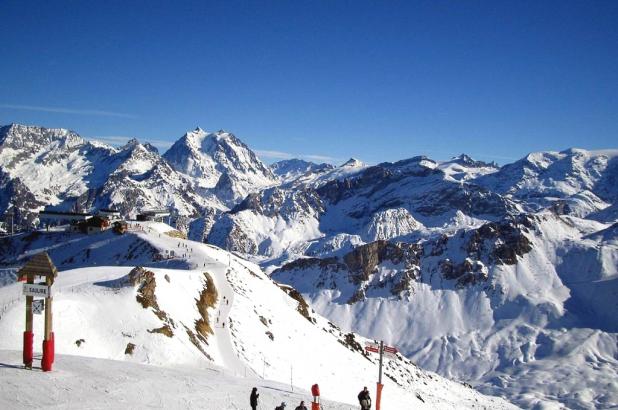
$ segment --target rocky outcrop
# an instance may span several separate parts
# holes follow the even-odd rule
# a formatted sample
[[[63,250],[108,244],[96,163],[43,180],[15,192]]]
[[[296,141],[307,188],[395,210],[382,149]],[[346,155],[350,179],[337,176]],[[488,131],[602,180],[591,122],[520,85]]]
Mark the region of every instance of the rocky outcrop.
[[[301,258],[286,264],[272,273],[273,277],[286,283],[295,283],[296,278],[310,278],[316,289],[333,289],[355,285],[348,297],[347,303],[355,303],[365,299],[374,292],[382,292],[386,288],[391,295],[398,296],[413,294],[415,283],[425,283],[432,286],[460,289],[485,283],[489,278],[489,266],[498,264],[511,265],[531,250],[532,245],[527,235],[531,234],[535,223],[534,218],[526,214],[515,217],[509,217],[497,222],[486,223],[477,228],[455,232],[451,235],[441,234],[429,239],[411,243],[380,240],[357,246],[341,256]],[[439,283],[432,280],[435,273],[442,279]]]
[[[532,217],[525,215],[521,215],[499,222],[491,222],[483,225],[477,229],[472,231],[466,244],[465,249],[469,255],[473,256],[477,259],[481,259],[486,253],[491,257],[489,262],[493,263],[511,265],[517,263],[517,258],[522,256],[529,252],[532,248],[530,240],[526,237],[525,233],[532,227]]]
[[[388,261],[395,265],[405,263],[404,270],[408,270],[413,266],[418,265],[420,261],[419,258],[422,254],[422,247],[416,244],[397,243],[397,244],[382,240],[373,242],[356,248],[351,252],[345,255],[343,259],[350,272],[350,279],[352,283],[358,284],[369,279],[370,275],[374,272],[378,265],[386,261]]]
[[[209,309],[214,307],[218,297],[218,293],[213,280],[210,274],[206,272],[204,272],[205,283],[200,295],[199,299],[196,299],[196,306],[201,317],[195,323],[195,327],[198,339],[207,344],[207,340],[208,336],[214,334],[208,311]]]

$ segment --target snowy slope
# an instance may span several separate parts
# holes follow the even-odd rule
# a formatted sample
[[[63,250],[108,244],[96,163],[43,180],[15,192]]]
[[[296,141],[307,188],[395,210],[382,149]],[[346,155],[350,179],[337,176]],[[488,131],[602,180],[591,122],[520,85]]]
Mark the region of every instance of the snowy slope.
[[[523,219],[517,224],[487,224],[480,228],[443,236],[418,244],[387,244],[372,248],[359,248],[341,257],[298,260],[273,273],[274,278],[296,287],[316,310],[344,328],[398,345],[406,355],[422,366],[454,379],[468,381],[482,391],[503,394],[523,407],[566,405],[570,408],[611,408],[618,405],[618,384],[611,382],[618,374],[618,269],[618,238],[615,226],[576,218],[545,213]]]
[[[303,399],[307,404],[311,397],[305,385],[303,390],[297,387],[291,392],[290,385],[249,377],[237,377],[222,368],[213,367],[197,368],[193,366],[158,366],[69,355],[57,355],[53,373],[25,371],[18,366],[21,360],[21,352],[0,350],[0,362],[4,364],[0,377],[0,408],[7,409],[57,408],[68,409],[152,408],[163,409],[207,409],[234,410],[247,408],[248,398],[252,387],[258,387],[260,394],[260,405],[262,409],[273,409],[283,401],[293,408]],[[352,405],[324,400],[322,405],[329,410],[350,410]]]
[[[325,398],[352,404],[359,386],[372,385],[377,372],[377,361],[362,354],[364,339],[357,335],[346,334],[312,311],[288,288],[281,288],[256,266],[217,248],[168,236],[160,224],[142,224],[144,231],[118,236],[107,233],[89,236],[86,242],[61,234],[55,242],[52,233],[37,238],[22,254],[31,254],[47,247],[61,268],[65,264],[98,265],[62,271],[55,285],[55,316],[56,350],[59,354],[69,354],[175,367],[179,366],[206,369],[216,366],[225,373],[254,379],[260,378],[288,384],[292,375],[294,385],[307,387],[316,382],[322,385]],[[508,408],[508,404],[496,399],[486,398],[468,387],[447,381],[434,374],[424,372],[404,358],[387,363],[384,408],[407,409],[411,403],[418,407],[451,408],[454,404],[466,408],[481,404],[493,408]],[[23,299],[20,295],[20,285],[0,287],[0,333],[4,336],[0,341],[0,349],[19,349],[23,322]],[[130,263],[128,258],[143,265],[157,266],[149,269],[154,275],[144,273],[146,279],[133,284],[136,272],[131,266],[109,266]],[[215,303],[205,309],[198,306],[204,292],[216,289]],[[153,253],[174,250],[181,258],[158,262],[153,260]],[[146,309],[139,300],[140,295],[151,301]],[[135,345],[131,354],[127,353],[128,343]],[[213,332],[203,330],[205,321]],[[40,316],[34,326],[40,330]],[[129,251],[116,254],[122,247]],[[40,345],[40,331],[35,342]]]

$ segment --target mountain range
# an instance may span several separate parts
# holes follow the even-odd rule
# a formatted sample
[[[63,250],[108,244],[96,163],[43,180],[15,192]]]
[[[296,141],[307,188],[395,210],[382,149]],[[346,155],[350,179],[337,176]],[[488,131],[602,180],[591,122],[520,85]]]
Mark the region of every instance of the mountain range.
[[[130,218],[143,208],[170,208],[175,218],[186,218],[189,238],[219,247],[260,265],[273,280],[296,288],[315,310],[346,331],[396,344],[407,357],[424,368],[470,384],[485,393],[502,396],[526,408],[612,408],[618,404],[618,342],[618,150],[589,151],[578,149],[534,153],[505,166],[477,161],[464,154],[443,162],[420,156],[371,166],[353,158],[338,167],[292,159],[266,166],[242,141],[226,131],[210,133],[199,129],[186,133],[162,156],[151,145],[133,140],[117,148],[86,140],[71,131],[13,124],[0,129],[0,212],[13,211],[16,221],[24,227],[36,223],[37,212],[43,208],[86,210],[114,207]],[[7,267],[18,256],[4,257]]]

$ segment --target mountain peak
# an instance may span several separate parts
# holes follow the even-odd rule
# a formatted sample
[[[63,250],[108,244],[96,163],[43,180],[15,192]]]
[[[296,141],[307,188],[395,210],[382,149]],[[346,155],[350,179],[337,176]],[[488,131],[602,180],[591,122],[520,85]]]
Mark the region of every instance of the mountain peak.
[[[453,156],[449,162],[450,162],[471,167],[475,167],[479,168],[486,167],[499,168],[498,164],[494,161],[490,162],[490,163],[474,159],[470,156],[464,153],[463,153],[458,156]]]
[[[343,167],[352,168],[361,167],[365,166],[365,163],[353,157],[351,158],[339,167]]]
[[[216,132],[207,132],[198,127],[194,131],[188,132],[180,139],[165,153],[164,157],[174,169],[195,179],[196,186],[200,189],[213,189],[218,197],[225,198],[226,203],[232,204],[258,188],[274,184],[277,180],[270,169],[266,167],[248,147],[231,133],[224,130],[220,130]],[[229,183],[217,183],[224,173]],[[232,192],[222,192],[223,188]]]

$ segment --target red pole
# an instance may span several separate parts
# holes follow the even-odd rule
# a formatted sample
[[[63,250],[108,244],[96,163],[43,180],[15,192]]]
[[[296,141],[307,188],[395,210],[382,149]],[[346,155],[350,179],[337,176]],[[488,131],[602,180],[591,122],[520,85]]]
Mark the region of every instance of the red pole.
[[[383,360],[384,342],[382,341],[380,342],[379,359],[379,377],[376,389],[376,410],[380,410],[381,402],[381,395],[383,386],[382,381],[382,370]]]
[[[320,410],[320,406],[319,401],[320,392],[318,384],[314,384],[311,388],[313,399],[312,403],[311,410]]]
[[[23,336],[23,362],[25,367],[32,368],[33,356],[33,331],[24,331]]]
[[[31,296],[26,296],[26,322],[25,331],[23,337],[23,361],[25,367],[31,369],[33,360],[33,316],[32,305],[34,298]],[[34,277],[31,275],[27,275],[26,282],[28,284],[34,284]]]
[[[377,383],[376,405],[376,410],[380,410],[381,406],[381,395],[383,387],[383,384],[379,383]]]
[[[42,344],[43,350],[43,355],[41,363],[42,370],[45,372],[53,370],[52,369],[52,359],[51,361],[52,341],[50,340],[44,340]]]
[[[54,332],[51,332],[51,339],[50,337],[51,345],[51,350],[50,355],[52,365],[55,361],[55,337]]]

